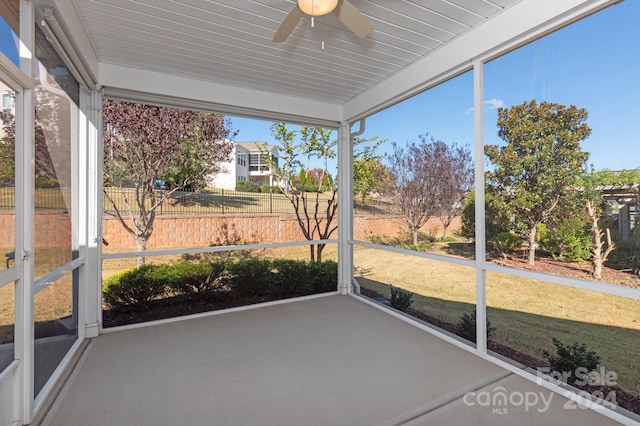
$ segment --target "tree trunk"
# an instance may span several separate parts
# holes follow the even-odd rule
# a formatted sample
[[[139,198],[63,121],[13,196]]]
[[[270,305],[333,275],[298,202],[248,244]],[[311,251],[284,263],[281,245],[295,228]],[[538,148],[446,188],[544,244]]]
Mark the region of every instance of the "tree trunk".
[[[596,259],[594,255],[593,262],[593,274],[592,274],[595,279],[601,279],[602,275],[602,269],[603,263],[601,258]]]
[[[146,251],[147,238],[146,238],[142,236],[137,236],[135,239],[136,241],[137,252],[142,252]],[[139,267],[145,264],[145,257],[143,256],[139,256],[135,259],[137,259],[137,266]]]
[[[444,240],[447,236],[448,227],[449,227],[452,221],[452,218],[445,216],[440,216],[440,220],[443,226],[443,230],[441,239]]]
[[[416,246],[417,246],[418,242],[418,228],[414,226],[412,226],[413,241],[413,245]]]
[[[530,266],[534,266],[535,262],[536,242],[536,238],[537,224],[534,224],[529,231],[528,240],[528,257],[527,264]]]
[[[311,261],[314,261],[315,259],[315,247],[314,245],[310,245],[310,257]]]
[[[324,244],[320,244],[318,245],[317,246],[317,256],[316,258],[317,262],[322,262],[322,252],[325,246]]]
[[[615,248],[615,246],[611,239],[609,229],[606,230],[606,236],[607,248],[603,251],[604,245],[602,239],[604,235],[598,224],[598,212],[591,201],[587,201],[586,205],[587,213],[589,217],[591,228],[590,230],[592,241],[590,250],[592,255],[592,276],[596,279],[601,279],[603,265],[611,251]]]

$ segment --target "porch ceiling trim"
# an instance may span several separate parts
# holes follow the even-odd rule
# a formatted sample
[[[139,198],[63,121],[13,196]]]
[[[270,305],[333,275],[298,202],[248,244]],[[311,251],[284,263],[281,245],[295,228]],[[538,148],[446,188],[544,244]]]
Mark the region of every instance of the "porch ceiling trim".
[[[227,86],[209,82],[136,69],[116,65],[101,63],[100,68],[101,83],[105,89],[105,96],[114,99],[127,100],[210,111],[225,114],[277,121],[284,121],[295,124],[311,125],[329,128],[337,128],[342,118],[342,106],[244,88]]]

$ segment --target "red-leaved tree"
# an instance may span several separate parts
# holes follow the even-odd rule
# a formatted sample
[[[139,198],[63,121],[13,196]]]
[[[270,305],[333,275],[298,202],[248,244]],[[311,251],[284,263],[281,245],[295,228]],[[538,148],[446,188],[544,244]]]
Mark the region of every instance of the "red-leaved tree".
[[[412,142],[403,147],[392,142],[392,152],[387,158],[390,170],[395,180],[392,195],[394,200],[401,209],[403,222],[412,234],[414,246],[418,244],[418,231],[429,219],[443,214],[447,215],[456,213],[442,213],[447,209],[453,209],[458,201],[464,197],[464,193],[470,189],[470,183],[473,178],[473,170],[470,166],[470,153],[468,148],[463,148],[454,144],[450,145],[424,136],[420,136],[420,143]]]
[[[148,240],[152,234],[157,210],[176,191],[183,189],[204,178],[220,171],[220,163],[229,160],[234,145],[228,140],[231,122],[222,115],[148,105],[107,100],[104,105],[103,114],[105,124],[104,141],[104,171],[105,185],[121,188],[130,187],[128,191],[122,190],[119,200],[113,192],[104,191],[114,213],[126,231],[134,237],[138,251],[145,251]],[[170,174],[176,175],[175,170],[188,170],[188,173],[180,173],[180,178],[169,191],[160,191],[155,188],[155,180]],[[145,263],[142,256],[138,258],[138,265]]]

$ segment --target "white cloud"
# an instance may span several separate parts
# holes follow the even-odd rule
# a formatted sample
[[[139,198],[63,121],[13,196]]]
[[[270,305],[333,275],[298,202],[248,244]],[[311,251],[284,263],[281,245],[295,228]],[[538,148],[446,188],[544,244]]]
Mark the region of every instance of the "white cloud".
[[[501,108],[505,107],[504,106],[504,101],[500,99],[498,99],[492,98],[494,99],[486,100],[485,99],[484,104],[491,110]]]
[[[487,110],[493,110],[504,107],[504,101],[500,99],[491,98],[493,99],[485,100],[484,102],[484,106],[485,104]],[[474,111],[474,107],[471,107],[465,111],[465,115],[467,115]]]

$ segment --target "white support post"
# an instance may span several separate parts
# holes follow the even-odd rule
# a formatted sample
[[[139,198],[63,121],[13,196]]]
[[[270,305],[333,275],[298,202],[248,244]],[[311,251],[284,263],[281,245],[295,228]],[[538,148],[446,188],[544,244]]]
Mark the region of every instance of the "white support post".
[[[353,149],[352,151],[353,142],[349,123],[342,123],[338,130],[338,178],[339,182],[338,199],[338,289],[343,295],[352,293],[353,261],[353,247],[350,242],[353,238]]]
[[[484,267],[486,254],[484,185],[485,185],[484,168],[484,119],[483,62],[475,61],[474,66],[474,94],[475,166],[475,250],[476,272],[476,338],[477,344],[476,349],[479,355],[486,356],[487,352],[487,338],[486,289],[486,271]]]
[[[15,201],[16,209],[15,216],[16,236],[15,255],[16,267],[20,272],[15,291],[15,358],[19,363],[16,385],[17,409],[20,421],[25,424],[30,423],[33,415],[34,399],[34,325],[33,318],[34,302],[34,190],[34,89],[25,89],[16,101],[16,182]],[[34,65],[35,21],[32,1],[20,0],[20,70],[32,80],[34,77]]]
[[[102,107],[103,97],[101,91],[92,91],[89,95],[89,100],[86,113],[87,119],[86,143],[87,149],[86,157],[87,167],[87,216],[86,261],[84,269],[85,273],[85,294],[82,300],[82,308],[84,312],[84,320],[81,326],[84,326],[84,337],[89,338],[97,337],[99,333],[102,313],[101,305],[102,267],[102,188],[103,147],[102,140]]]
[[[71,123],[76,123],[71,125],[70,136],[70,159],[71,179],[69,183],[71,187],[71,247],[73,259],[84,257],[86,234],[86,161],[83,161],[86,157],[85,130],[85,115],[87,91],[81,86],[79,92],[79,105],[70,108]],[[79,267],[71,272],[72,278],[72,317],[76,326],[77,339],[82,339],[84,335],[81,325],[82,318],[80,306],[82,303],[80,294],[83,290],[83,268]]]

